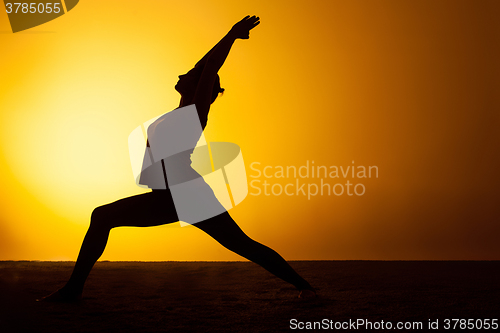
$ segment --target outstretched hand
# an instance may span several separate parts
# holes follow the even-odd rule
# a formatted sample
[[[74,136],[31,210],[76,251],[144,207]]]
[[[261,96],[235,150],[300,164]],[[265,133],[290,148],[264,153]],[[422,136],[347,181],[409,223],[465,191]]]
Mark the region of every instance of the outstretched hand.
[[[238,22],[232,27],[231,32],[234,33],[236,38],[245,39],[249,39],[249,34],[250,30],[254,28],[258,25],[260,24],[260,18],[255,16],[247,16]]]

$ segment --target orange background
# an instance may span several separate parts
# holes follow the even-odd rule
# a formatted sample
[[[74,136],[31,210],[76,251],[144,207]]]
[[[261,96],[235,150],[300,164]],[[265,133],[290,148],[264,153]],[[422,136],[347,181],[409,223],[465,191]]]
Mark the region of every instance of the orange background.
[[[303,196],[250,196],[230,213],[248,235],[277,250],[288,259],[499,259],[499,153],[500,3],[496,1],[256,1],[241,3],[233,1],[148,1],[86,0],[62,17],[35,28],[13,35],[2,4],[0,15],[0,170],[2,177],[0,204],[0,260],[75,260],[94,207],[144,191],[136,186],[131,171],[127,143],[128,134],[141,123],[178,106],[179,97],[173,88],[179,75],[187,71],[224,35],[235,22],[247,14],[258,14],[263,22],[251,34],[250,40],[237,40],[220,74],[225,93],[213,106],[206,133],[209,140],[236,142],[242,149],[249,176],[252,161],[271,166],[304,165],[308,160],[325,166],[377,165],[380,178],[363,180],[367,192],[362,196],[317,196],[308,200]],[[176,224],[151,228],[119,228],[113,230],[102,260],[241,260],[194,227],[181,228]],[[269,180],[285,184],[291,180]],[[345,180],[327,180],[332,184]]]

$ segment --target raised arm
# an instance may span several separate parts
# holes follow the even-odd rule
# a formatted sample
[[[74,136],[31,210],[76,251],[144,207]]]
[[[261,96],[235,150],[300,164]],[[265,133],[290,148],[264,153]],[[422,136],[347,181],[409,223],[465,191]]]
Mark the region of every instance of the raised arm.
[[[211,102],[212,89],[214,84],[217,73],[224,63],[235,40],[238,39],[249,39],[249,31],[260,23],[259,18],[255,16],[247,16],[234,25],[231,29],[196,65],[196,67],[200,66],[204,68],[197,86],[193,101],[197,109],[200,116],[200,121],[205,125],[206,123]]]
[[[195,68],[198,67],[203,67],[212,53],[221,43],[224,38],[216,44],[213,48],[204,55],[202,59],[201,59],[196,63]],[[244,35],[246,32],[246,36],[241,37],[237,37],[237,38],[248,39],[249,37],[248,31],[260,23],[258,20],[259,20],[259,18],[254,16],[250,17],[251,16],[246,16],[244,19],[237,23],[241,25],[240,23],[250,19],[255,18],[256,20],[253,26],[247,31],[241,31]],[[235,28],[234,26],[231,30],[232,30],[236,29]]]
[[[196,68],[199,67],[204,67],[207,62],[208,59],[212,53],[218,46],[221,42],[223,40],[221,40],[209,51],[205,54],[203,58],[198,61],[194,67]]]

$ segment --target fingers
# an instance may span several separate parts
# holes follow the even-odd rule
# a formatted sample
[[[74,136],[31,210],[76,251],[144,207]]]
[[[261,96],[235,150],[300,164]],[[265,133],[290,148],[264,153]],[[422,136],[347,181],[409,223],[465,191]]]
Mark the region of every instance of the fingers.
[[[254,23],[260,20],[260,18],[254,15],[254,16],[251,17],[247,20],[249,21],[253,23]]]
[[[240,21],[233,26],[232,31],[237,32],[235,33],[239,36],[237,38],[245,39],[249,39],[249,31],[256,27],[256,26],[260,24],[260,18],[254,15],[253,16],[247,15]]]
[[[260,18],[254,15],[252,16],[248,15],[244,17],[240,22],[244,22],[245,21],[249,23],[254,23],[260,20]]]
[[[251,17],[248,15],[246,16],[237,23],[241,23],[246,21]]]
[[[260,24],[260,18],[256,16],[255,15],[250,17],[250,16],[247,15],[244,19],[246,24],[248,24],[248,29],[250,30],[254,28],[258,25]]]

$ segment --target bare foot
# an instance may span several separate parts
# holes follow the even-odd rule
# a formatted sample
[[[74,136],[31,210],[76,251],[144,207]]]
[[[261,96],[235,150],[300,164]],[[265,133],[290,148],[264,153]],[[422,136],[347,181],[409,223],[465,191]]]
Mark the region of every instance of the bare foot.
[[[299,295],[298,297],[302,299],[313,299],[317,297],[316,293],[314,290],[308,289],[305,289],[301,290]]]
[[[49,295],[35,300],[38,302],[49,302],[66,303],[70,303],[77,302],[81,301],[82,297],[82,295],[81,294],[75,295],[70,295],[66,294],[60,289],[50,294]]]

